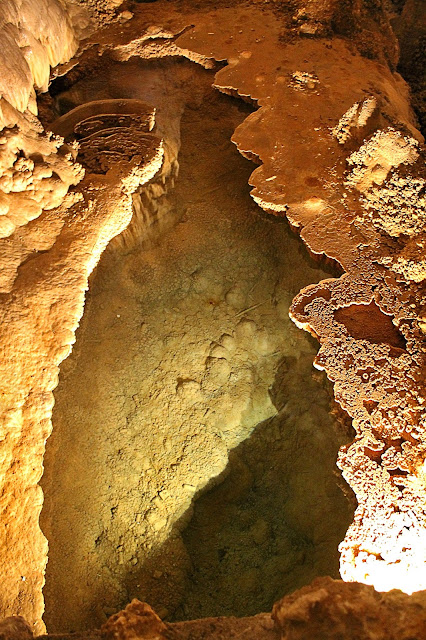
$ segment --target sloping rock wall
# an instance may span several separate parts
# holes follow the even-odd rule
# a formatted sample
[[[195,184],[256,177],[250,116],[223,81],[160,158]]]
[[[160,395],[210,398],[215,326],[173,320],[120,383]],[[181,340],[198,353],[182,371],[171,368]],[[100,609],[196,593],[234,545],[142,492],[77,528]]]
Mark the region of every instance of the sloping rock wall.
[[[84,309],[84,295],[88,285],[88,278],[110,240],[126,228],[132,216],[132,194],[160,169],[163,153],[161,140],[152,134],[141,134],[134,127],[131,138],[139,137],[138,149],[116,147],[113,166],[102,166],[102,150],[98,149],[101,160],[97,162],[91,153],[86,176],[81,165],[75,162],[72,148],[62,144],[61,139],[44,134],[29,122],[26,128],[4,130],[3,174],[2,178],[3,198],[13,198],[14,207],[6,220],[16,227],[6,229],[8,237],[0,241],[3,268],[2,279],[0,343],[2,368],[0,373],[1,401],[2,455],[0,465],[0,500],[2,515],[2,529],[0,539],[0,555],[11,560],[2,562],[1,577],[2,586],[1,607],[4,612],[24,613],[36,630],[44,629],[40,619],[43,608],[42,590],[44,570],[47,559],[47,544],[38,523],[43,498],[38,482],[41,476],[45,442],[51,431],[52,390],[56,387],[60,362],[69,354],[76,329]],[[69,186],[79,184],[78,189],[66,195]]]
[[[397,586],[409,592],[426,586],[424,580],[426,523],[424,481],[424,344],[423,323],[424,287],[423,253],[424,231],[424,164],[413,119],[401,79],[383,66],[358,56],[342,39],[300,41],[282,48],[277,44],[280,36],[276,21],[264,14],[241,14],[239,23],[230,13],[222,15],[220,35],[212,17],[178,39],[178,44],[207,56],[228,60],[228,65],[216,74],[216,88],[252,98],[261,107],[236,130],[233,139],[242,153],[259,158],[262,164],[251,174],[252,196],[267,211],[288,217],[314,255],[324,256],[340,264],[346,272],[339,280],[327,280],[302,292],[293,303],[291,314],[297,325],[310,331],[322,344],[315,366],[324,369],[335,384],[335,398],[352,418],[357,435],[355,442],[339,454],[339,466],[359,500],[355,520],[341,546],[341,575],[346,579],[366,582],[384,590]]]

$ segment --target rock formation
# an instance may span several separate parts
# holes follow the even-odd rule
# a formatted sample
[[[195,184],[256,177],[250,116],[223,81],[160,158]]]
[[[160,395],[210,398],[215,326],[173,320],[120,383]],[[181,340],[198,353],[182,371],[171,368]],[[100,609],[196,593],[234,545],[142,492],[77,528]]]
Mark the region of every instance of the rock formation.
[[[421,591],[410,597],[397,590],[384,594],[379,594],[371,587],[356,583],[346,583],[328,578],[319,578],[309,585],[275,603],[271,614],[265,613],[249,618],[214,618],[174,623],[164,623],[150,606],[135,599],[123,610],[114,615],[98,630],[79,635],[80,639],[127,640],[139,639],[144,640],[218,640],[224,638],[234,638],[249,637],[258,640],[305,640],[312,638],[320,640],[408,640],[424,637],[426,630],[426,591]],[[34,637],[28,625],[19,617],[10,617],[0,622],[0,637],[5,640],[30,640]],[[37,636],[41,639],[68,640],[76,636],[71,635]]]
[[[42,608],[43,567],[47,556],[47,545],[37,522],[42,503],[41,492],[37,484],[41,476],[45,441],[50,432],[50,415],[53,402],[52,391],[57,384],[58,366],[68,354],[82,313],[88,277],[111,239],[127,227],[132,216],[132,195],[138,187],[151,179],[161,166],[163,153],[161,140],[150,133],[142,132],[134,122],[124,130],[139,142],[137,147],[117,145],[113,151],[114,131],[110,136],[108,150],[102,148],[102,129],[99,135],[96,153],[81,154],[87,168],[85,176],[82,166],[75,162],[74,147],[61,144],[63,139],[42,133],[29,116],[24,116],[17,127],[3,131],[2,168],[2,190],[4,202],[4,225],[2,287],[1,358],[3,365],[1,372],[3,453],[1,465],[1,495],[3,519],[2,554],[13,549],[13,563],[2,565],[2,608],[12,614],[23,609],[29,620],[35,620]],[[152,122],[153,112],[142,104],[139,109],[144,123]],[[79,189],[66,196],[69,186],[79,183]],[[109,154],[113,154],[113,163],[109,162]]]
[[[336,400],[353,419],[357,437],[353,444],[339,454],[339,466],[358,499],[356,518],[341,546],[341,572],[344,579],[366,582],[381,590],[400,587],[409,592],[424,587],[425,494],[423,488],[424,432],[424,335],[422,331],[422,273],[424,163],[417,144],[420,137],[399,90],[400,79],[373,62],[351,54],[344,41],[301,41],[283,48],[272,43],[278,41],[277,23],[265,15],[242,16],[240,24],[226,20],[227,13],[222,17],[220,37],[211,18],[179,38],[178,44],[217,59],[227,59],[229,64],[216,75],[215,86],[227,92],[232,91],[256,101],[260,108],[237,129],[233,139],[242,153],[258,157],[262,163],[251,176],[252,197],[267,211],[285,215],[314,254],[332,259],[346,271],[340,279],[325,281],[302,292],[293,303],[291,314],[297,325],[310,331],[322,344],[316,363],[334,383]],[[250,35],[242,27],[245,21],[251,25]],[[281,125],[290,117],[292,128]]]
[[[156,127],[183,104],[180,125],[179,178],[167,197],[164,220],[177,219],[172,228],[146,247],[142,216],[136,226],[140,244],[116,246],[136,224],[111,242],[91,279],[85,310],[72,353],[62,365],[52,414],[53,432],[47,443],[42,489],[45,495],[40,525],[50,544],[46,575],[44,620],[50,633],[99,627],[106,618],[133,598],[149,602],[161,615],[180,619],[231,615],[248,616],[270,608],[276,599],[326,573],[338,578],[338,546],[353,518],[353,507],[338,486],[335,464],[338,448],[349,441],[347,431],[330,415],[331,385],[326,384],[325,374],[312,368],[316,342],[294,326],[288,315],[290,301],[304,286],[330,276],[311,258],[286,222],[262,213],[250,197],[247,181],[254,165],[239,154],[229,137],[253,108],[212,88],[213,73],[183,59],[139,62],[111,63],[104,81],[109,92],[148,98],[156,107]],[[64,94],[64,100],[81,94],[91,100],[99,90],[89,77]],[[157,189],[161,171],[146,188]],[[148,210],[149,194],[143,193],[140,201]],[[68,608],[57,608],[58,600],[67,600]],[[160,230],[160,220],[150,228]]]
[[[2,79],[0,86],[0,126],[5,127],[16,123],[19,114],[29,109],[32,113],[37,113],[37,109],[35,89],[47,91],[50,75],[50,68],[69,60],[76,51],[78,43],[68,8],[59,0],[43,0],[37,4],[23,0],[5,0],[0,7],[0,31]]]
[[[355,519],[341,545],[341,576],[346,580],[368,583],[381,591],[399,587],[408,593],[425,588],[426,541],[425,303],[424,155],[405,83],[394,70],[398,49],[383,5],[370,12],[361,0],[346,14],[330,3],[296,2],[287,13],[280,2],[252,2],[240,7],[194,9],[185,1],[177,8],[164,1],[123,13],[90,42],[100,53],[124,60],[134,56],[180,55],[210,67],[214,60],[227,62],[215,75],[216,89],[252,102],[259,107],[235,132],[233,140],[242,154],[260,163],[250,178],[253,199],[268,213],[286,217],[315,256],[339,265],[345,274],[304,289],[294,301],[290,313],[296,325],[311,332],[322,344],[315,363],[333,381],[336,400],[352,419],[356,440],[340,452],[338,464],[359,501]],[[68,143],[44,130],[36,119],[35,89],[46,90],[51,66],[68,61],[77,49],[76,35],[85,31],[88,22],[78,3],[67,4],[54,0],[41,3],[7,0],[0,8],[1,65],[0,142],[1,321],[0,325],[2,454],[0,466],[2,587],[1,613],[23,614],[38,634],[42,629],[42,585],[48,547],[37,523],[43,499],[38,486],[60,362],[68,355],[83,310],[88,278],[109,241],[127,227],[132,215],[132,196],[161,169],[163,142],[151,132],[153,111],[142,104],[135,110],[98,109],[71,113],[57,124],[59,133],[77,139]],[[366,598],[365,611],[413,607],[422,596],[379,596],[366,586],[318,584],[276,606],[273,615],[285,638],[298,638],[311,610],[334,620],[339,588]],[[391,628],[384,637],[413,637],[386,612]],[[348,637],[367,637],[364,627],[354,629],[349,608],[351,631],[339,621]],[[163,627],[159,621],[146,637],[161,637]],[[105,16],[118,4],[104,0]],[[424,616],[414,631],[421,638]],[[109,628],[104,632],[123,637]],[[95,2],[87,3],[95,14]]]

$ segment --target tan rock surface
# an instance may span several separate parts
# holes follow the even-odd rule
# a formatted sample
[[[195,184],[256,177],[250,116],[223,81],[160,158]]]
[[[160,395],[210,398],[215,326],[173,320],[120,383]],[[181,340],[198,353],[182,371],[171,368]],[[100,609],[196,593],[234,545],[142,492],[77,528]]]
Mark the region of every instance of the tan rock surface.
[[[54,211],[56,222],[54,228],[48,214],[43,214],[36,227],[30,230],[27,225],[24,236],[15,234],[9,239],[2,240],[3,257],[12,256],[4,264],[10,271],[3,274],[11,292],[2,294],[0,338],[2,367],[0,383],[2,391],[0,416],[2,425],[3,453],[1,461],[1,480],[0,497],[3,519],[1,546],[3,554],[13,553],[13,564],[2,563],[2,610],[12,613],[23,612],[36,630],[44,628],[39,618],[43,607],[41,592],[48,545],[37,524],[43,497],[37,483],[41,476],[45,441],[51,430],[50,417],[53,401],[52,390],[56,387],[59,363],[69,354],[75,331],[83,311],[88,278],[109,241],[127,226],[131,218],[131,196],[138,186],[151,178],[161,166],[162,154],[161,141],[150,134],[149,151],[144,165],[140,151],[130,159],[119,161],[105,175],[88,173],[80,184],[80,190],[64,198],[69,182],[47,190],[56,200],[40,201],[47,209],[62,200],[61,206]],[[40,139],[40,146],[47,143],[49,164],[61,176],[61,168],[75,182],[82,179],[82,168],[73,161],[71,154],[54,154],[59,142]],[[14,132],[12,150],[18,149],[22,158],[26,158],[28,134]],[[20,187],[29,199],[33,193],[33,179]],[[16,255],[22,259],[23,252],[25,259],[16,278]],[[35,243],[35,250],[29,251],[22,243],[32,231],[28,244]],[[43,250],[37,253],[41,243]]]
[[[0,238],[10,237],[18,227],[23,227],[46,211],[54,209],[62,204],[70,186],[79,183],[83,174],[79,165],[74,163],[75,150],[62,146],[62,139],[43,133],[40,126],[32,127],[29,122],[25,130],[9,129],[3,130],[0,145],[1,166],[0,171]],[[8,265],[3,263],[3,272],[2,276],[5,280],[1,287],[3,291],[9,291],[11,285],[7,283]]]
[[[49,82],[50,68],[67,61],[75,54],[78,45],[74,28],[66,4],[58,0],[38,0],[37,3],[26,0],[3,0],[0,7],[0,63],[2,70],[0,82],[0,127],[10,126],[16,123],[19,118],[19,112],[24,112],[28,109],[33,113],[37,114],[35,88],[46,92]]]
[[[412,212],[424,206],[420,200],[423,164],[417,143],[420,139],[401,79],[383,64],[363,58],[342,39],[304,39],[285,45],[275,13],[252,6],[235,11],[228,9],[206,12],[199,18],[174,16],[175,26],[168,40],[193,21],[197,26],[172,43],[174,52],[201,61],[212,58],[229,62],[215,77],[218,89],[256,101],[260,108],[237,129],[233,139],[242,153],[263,162],[252,174],[253,197],[265,210],[286,215],[313,253],[337,261],[346,272],[341,278],[309,287],[295,300],[291,314],[298,326],[309,330],[322,341],[317,363],[335,383],[336,399],[352,418],[357,435],[355,442],[341,453],[339,461],[343,474],[356,493],[359,505],[355,520],[342,546],[342,574],[346,579],[365,581],[384,589],[399,585],[408,591],[425,586],[426,562],[424,364],[424,230],[420,218],[413,222]],[[1,500],[4,517],[2,557],[14,557],[11,565],[3,564],[3,612],[23,612],[40,631],[42,575],[47,547],[37,524],[42,498],[38,487],[45,439],[49,436],[52,390],[57,384],[58,365],[68,353],[83,307],[87,278],[109,241],[127,225],[131,216],[130,193],[157,171],[161,161],[160,145],[145,173],[136,158],[112,168],[107,175],[87,175],[80,187],[55,210],[68,188],[82,177],[71,152],[56,153],[56,141],[30,131],[18,113],[34,107],[33,83],[45,88],[48,65],[68,59],[75,49],[74,33],[59,3],[52,3],[55,19],[46,21],[46,10],[25,15],[30,27],[21,29],[14,2],[2,3],[2,57],[7,50],[15,57],[3,61],[17,90],[2,86],[1,123],[21,123],[20,141],[12,131],[4,134],[3,233],[4,276],[0,332],[2,362],[8,364],[1,372],[3,442]],[[316,12],[299,28],[302,35],[318,35]],[[22,209],[6,217],[9,193],[20,194]],[[42,162],[28,157],[36,134],[37,144],[45,145]],[[122,38],[121,47],[133,42],[130,28]],[[399,346],[388,320],[402,336]],[[158,3],[158,21],[167,3]],[[377,109],[361,108],[375,100]],[[58,167],[59,183],[55,180],[52,167]],[[46,34],[47,45],[40,45],[41,34]],[[367,141],[361,145],[359,127]],[[353,330],[363,324],[363,333]]]
[[[331,388],[324,385],[324,375],[311,369],[316,347],[287,317],[290,301],[305,284],[327,277],[282,220],[264,215],[250,197],[247,182],[253,167],[230,143],[230,135],[252,108],[212,89],[213,74],[183,59],[153,63],[135,60],[109,66],[105,84],[112,93],[149,97],[156,106],[157,127],[166,120],[175,126],[161,131],[166,149],[179,124],[169,116],[183,112],[180,123],[179,180],[166,197],[165,219],[181,220],[169,233],[158,236],[159,223],[156,242],[146,248],[141,215],[133,248],[116,237],[96,268],[73,352],[62,367],[53,413],[53,433],[48,442],[42,484],[45,500],[40,523],[49,543],[49,560],[46,571],[44,620],[50,632],[86,629],[135,597],[148,602],[160,612],[184,619],[225,615],[250,615],[269,608],[276,599],[324,572],[338,577],[338,548],[354,512],[336,483],[335,460],[338,448],[349,440],[329,414]],[[93,99],[100,86],[89,77],[73,88],[73,95]],[[156,200],[147,193],[140,194],[145,209],[164,199],[163,191]],[[67,602],[66,608],[56,606],[59,599]],[[304,452],[315,442],[309,458]],[[324,510],[334,515],[324,520]]]

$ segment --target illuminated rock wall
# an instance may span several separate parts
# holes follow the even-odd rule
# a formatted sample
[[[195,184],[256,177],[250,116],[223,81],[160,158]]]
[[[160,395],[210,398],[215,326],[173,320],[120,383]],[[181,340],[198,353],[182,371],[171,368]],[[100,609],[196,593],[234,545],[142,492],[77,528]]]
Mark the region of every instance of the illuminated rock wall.
[[[1,564],[1,611],[13,614],[23,613],[36,631],[42,629],[41,616],[43,609],[42,589],[44,569],[47,559],[47,543],[39,528],[38,519],[43,499],[38,483],[41,476],[45,442],[51,431],[50,417],[60,362],[68,355],[83,309],[88,277],[111,238],[127,227],[132,215],[132,194],[157,172],[161,165],[163,152],[160,139],[133,126],[130,137],[138,142],[137,148],[109,141],[114,149],[114,166],[96,168],[96,163],[102,164],[102,145],[94,145],[85,179],[83,167],[76,161],[76,145],[63,145],[63,139],[45,133],[36,118],[26,109],[31,99],[33,82],[43,89],[47,83],[50,65],[65,60],[75,51],[76,44],[70,24],[62,4],[52,1],[44,7],[24,3],[18,7],[11,3],[2,3],[3,30],[2,36],[9,39],[1,50],[17,54],[7,62],[18,74],[11,78],[4,74],[5,88],[2,99],[3,129],[0,141],[0,248],[1,274],[0,381],[1,395],[0,416],[2,447],[0,463],[0,496],[1,512],[0,556],[5,559]],[[13,46],[9,37],[12,32],[19,41],[24,31],[34,57],[24,58],[29,52]],[[30,38],[31,31],[43,44],[37,45]],[[81,183],[78,189],[68,194],[69,187]]]
[[[0,139],[0,209],[1,373],[0,423],[1,427],[0,494],[1,513],[0,555],[11,560],[1,562],[1,608],[3,612],[24,612],[32,623],[38,618],[42,609],[41,589],[48,546],[37,525],[42,499],[37,483],[42,473],[44,442],[49,432],[49,414],[52,404],[51,390],[56,385],[57,365],[68,353],[73,334],[71,330],[83,302],[73,295],[68,307],[59,304],[58,287],[61,278],[52,266],[61,262],[69,251],[64,243],[61,258],[59,254],[50,263],[44,259],[64,228],[69,209],[79,201],[76,194],[67,196],[68,187],[81,181],[83,174],[81,166],[75,162],[75,149],[61,146],[61,141],[45,133],[33,114],[37,111],[34,86],[46,90],[51,66],[66,60],[75,52],[77,43],[63,4],[54,0],[39,3],[5,0],[0,7],[0,126],[3,130]],[[76,287],[84,290],[84,268],[83,279]]]
[[[334,382],[336,399],[353,419],[356,441],[340,453],[339,466],[356,494],[359,505],[354,522],[341,546],[343,578],[371,583],[382,589],[401,587],[408,591],[425,587],[426,563],[424,363],[425,293],[422,156],[404,82],[385,65],[362,57],[344,39],[327,39],[318,17],[302,21],[293,44],[283,44],[296,34],[283,25],[271,11],[254,6],[236,11],[232,9],[195,14],[178,12],[168,3],[156,3],[156,23],[165,22],[171,37],[194,23],[197,27],[183,34],[172,50],[201,61],[207,57],[229,62],[216,76],[217,89],[255,100],[260,108],[235,132],[234,141],[242,153],[263,162],[252,174],[253,197],[266,211],[287,217],[313,253],[341,264],[346,274],[307,289],[295,300],[291,313],[297,325],[311,331],[322,343],[316,362]],[[105,246],[131,221],[131,194],[160,168],[162,151],[159,139],[150,148],[149,160],[143,167],[136,156],[123,158],[106,174],[85,176],[75,160],[75,151],[46,134],[30,115],[35,113],[34,86],[46,89],[50,67],[71,58],[76,48],[75,34],[63,4],[53,0],[35,3],[3,0],[0,8],[1,126],[19,126],[2,132],[0,161],[1,295],[0,324],[1,451],[0,468],[2,613],[23,613],[37,632],[42,630],[42,587],[47,548],[37,522],[43,499],[39,487],[45,441],[50,432],[50,417],[59,364],[68,355],[83,308],[88,278]],[[119,37],[131,56],[140,50],[142,27],[135,18],[134,29]],[[79,188],[67,196],[68,187],[80,183]],[[153,30],[145,40],[154,40]]]
[[[141,164],[141,156],[133,155],[120,161],[106,174],[87,173],[78,190],[63,201],[62,205],[50,213],[46,212],[23,232],[13,234],[10,240],[3,240],[4,262],[12,246],[16,254],[26,242],[37,250],[27,251],[10,291],[2,296],[0,337],[2,365],[0,383],[2,391],[1,420],[3,438],[0,489],[3,523],[0,541],[0,555],[10,558],[10,563],[2,562],[2,611],[15,614],[22,612],[38,631],[43,628],[40,620],[43,609],[42,590],[44,569],[47,559],[47,545],[38,523],[43,494],[37,484],[41,476],[45,442],[51,431],[52,390],[57,386],[58,365],[69,354],[75,330],[83,312],[84,298],[89,276],[110,240],[127,226],[132,216],[132,195],[139,186],[151,178],[161,166],[162,148],[160,140],[153,135],[145,142],[145,164]],[[11,266],[14,270],[17,266],[11,258]],[[73,165],[76,172],[82,170]]]

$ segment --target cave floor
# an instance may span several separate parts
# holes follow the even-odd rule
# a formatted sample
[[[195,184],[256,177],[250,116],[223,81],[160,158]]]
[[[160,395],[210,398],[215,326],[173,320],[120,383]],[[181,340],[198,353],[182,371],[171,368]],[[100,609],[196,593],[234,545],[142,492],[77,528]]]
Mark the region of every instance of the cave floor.
[[[352,519],[353,507],[339,486],[335,465],[337,450],[350,437],[331,412],[331,391],[323,375],[311,367],[318,345],[289,321],[288,310],[292,297],[308,284],[331,276],[311,260],[302,244],[283,220],[266,216],[249,197],[248,179],[254,164],[243,158],[229,141],[234,130],[252,108],[211,88],[213,74],[187,62],[163,61],[175,78],[185,66],[181,124],[180,174],[170,198],[170,216],[180,221],[151,245],[126,250],[114,241],[93,274],[74,350],[62,366],[53,415],[53,434],[48,442],[42,486],[46,497],[40,523],[50,545],[44,593],[46,604],[45,620],[49,632],[79,631],[99,624],[135,596],[150,603],[164,618],[185,619],[221,615],[250,615],[269,608],[276,599],[324,574],[338,577],[338,545]],[[144,99],[144,84],[137,75],[138,62],[110,68],[110,82],[118,95],[122,81],[126,96]],[[86,100],[98,98],[87,89]]]

